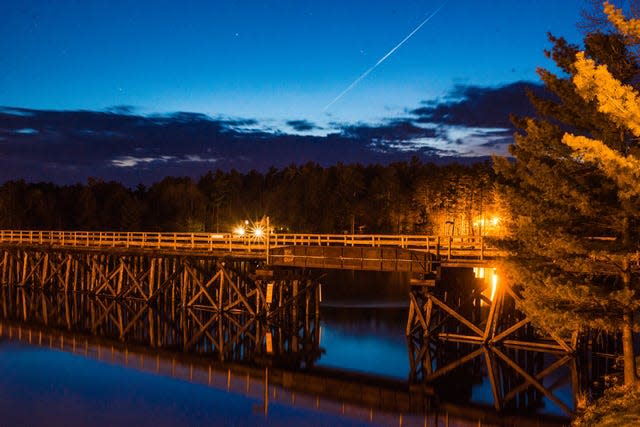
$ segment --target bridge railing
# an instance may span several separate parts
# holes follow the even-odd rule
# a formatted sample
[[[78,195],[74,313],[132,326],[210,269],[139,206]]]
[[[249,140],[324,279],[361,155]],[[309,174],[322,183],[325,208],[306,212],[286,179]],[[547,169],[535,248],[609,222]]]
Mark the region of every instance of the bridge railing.
[[[103,248],[133,248],[165,250],[216,251],[224,251],[232,253],[264,253],[269,248],[288,246],[312,246],[393,247],[427,251],[448,259],[457,258],[491,256],[496,249],[487,246],[483,236],[449,236],[357,234],[272,234],[267,237],[241,236],[228,233],[194,233],[79,231],[13,230],[0,230],[0,242],[4,243],[72,247]]]
[[[495,248],[488,246],[483,236],[439,236],[417,235],[390,235],[372,234],[368,235],[356,234],[276,234],[271,236],[270,243],[271,247],[286,246],[340,246],[363,247],[395,247],[428,251],[444,257],[482,257],[487,256],[495,252]]]
[[[0,230],[0,242],[18,244],[45,245],[70,247],[133,248],[168,250],[196,250],[201,251],[224,250],[231,252],[247,252],[256,251],[263,252],[266,248],[266,242],[228,234],[208,233],[171,233],[145,232],[71,231],[9,230]]]

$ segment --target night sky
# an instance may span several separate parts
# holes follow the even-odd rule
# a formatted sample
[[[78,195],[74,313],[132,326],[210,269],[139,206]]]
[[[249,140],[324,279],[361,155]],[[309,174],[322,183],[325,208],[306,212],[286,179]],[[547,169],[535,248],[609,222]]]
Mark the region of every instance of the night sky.
[[[578,43],[581,38],[576,25],[585,2],[576,0],[488,1],[457,0],[385,1],[358,0],[220,1],[30,1],[0,2],[0,180],[17,179],[75,182],[94,176],[131,183],[153,181],[167,174],[196,176],[212,168],[259,169],[309,161],[330,164],[337,162],[386,162],[418,156],[432,161],[502,154],[513,133],[507,114],[530,114],[523,89],[539,90],[536,66],[554,67],[543,55],[549,31]],[[344,96],[324,111],[324,107],[442,5],[435,16]]]

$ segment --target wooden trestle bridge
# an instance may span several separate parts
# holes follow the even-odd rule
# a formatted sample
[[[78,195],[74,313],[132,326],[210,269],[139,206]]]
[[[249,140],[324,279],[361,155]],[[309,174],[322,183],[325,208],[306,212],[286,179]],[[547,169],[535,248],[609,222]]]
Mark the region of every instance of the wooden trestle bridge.
[[[516,309],[519,292],[498,282],[493,267],[499,253],[480,236],[374,235],[272,234],[256,237],[209,233],[170,233],[0,230],[0,279],[2,284],[12,286],[31,286],[39,289],[83,293],[120,300],[129,299],[156,305],[179,307],[191,314],[193,325],[204,335],[213,322],[201,312],[238,313],[267,318],[294,316],[319,310],[320,292],[317,269],[366,270],[409,273],[411,277],[409,316],[405,333],[417,341],[425,337],[473,344],[514,346],[570,353],[576,349],[577,337],[538,336],[529,325],[529,320]],[[447,274],[454,269],[464,274],[447,279]]]

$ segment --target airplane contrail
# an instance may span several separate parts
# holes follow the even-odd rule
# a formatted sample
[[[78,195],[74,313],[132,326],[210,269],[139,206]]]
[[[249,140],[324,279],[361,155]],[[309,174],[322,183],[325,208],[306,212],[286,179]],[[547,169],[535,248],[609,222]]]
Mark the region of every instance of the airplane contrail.
[[[411,32],[401,41],[381,58],[371,67],[362,74],[355,80],[344,90],[340,94],[324,107],[323,111],[325,111],[347,93],[369,74],[382,63],[399,48],[417,32],[432,18],[447,4],[449,0],[445,0],[439,7],[424,20]]]

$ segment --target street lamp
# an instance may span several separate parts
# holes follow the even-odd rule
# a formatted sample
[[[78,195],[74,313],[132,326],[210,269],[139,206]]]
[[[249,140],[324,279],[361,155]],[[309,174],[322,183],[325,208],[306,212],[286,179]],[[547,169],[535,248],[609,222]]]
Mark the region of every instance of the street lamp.
[[[264,235],[264,230],[261,226],[257,226],[253,229],[252,233],[255,238],[261,239]]]
[[[254,241],[263,242],[266,247],[267,264],[270,260],[270,243],[271,233],[270,218],[266,215],[263,219],[256,223],[252,222],[250,224],[249,220],[244,220],[243,223],[237,226],[233,230],[233,234],[237,237],[242,238],[243,242],[250,245]]]

